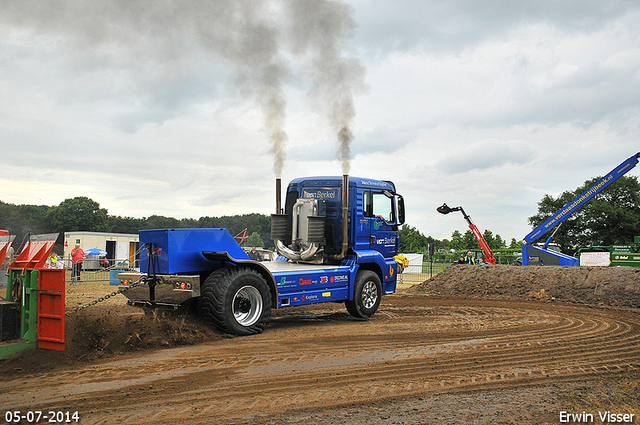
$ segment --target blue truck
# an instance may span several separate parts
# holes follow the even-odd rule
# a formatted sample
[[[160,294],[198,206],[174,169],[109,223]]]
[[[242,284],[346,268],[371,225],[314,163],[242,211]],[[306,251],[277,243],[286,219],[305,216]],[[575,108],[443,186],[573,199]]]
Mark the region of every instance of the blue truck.
[[[383,295],[395,292],[398,273],[402,273],[402,266],[393,258],[399,253],[398,227],[404,223],[404,202],[392,182],[346,176],[296,178],[288,186],[283,207],[281,200],[280,180],[276,180],[276,213],[271,216],[271,232],[278,255],[277,261],[262,262],[251,260],[226,229],[217,228],[199,229],[164,229],[139,231],[139,238],[141,246],[140,273],[120,273],[121,286],[130,288],[123,292],[132,305],[173,306],[190,306],[206,322],[227,333],[238,335],[259,334],[266,328],[272,309],[326,302],[344,302],[347,310],[354,317],[368,319],[377,311]]]

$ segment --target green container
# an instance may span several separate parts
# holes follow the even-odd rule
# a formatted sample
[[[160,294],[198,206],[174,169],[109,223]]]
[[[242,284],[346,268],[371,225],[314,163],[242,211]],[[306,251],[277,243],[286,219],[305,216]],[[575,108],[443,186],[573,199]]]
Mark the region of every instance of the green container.
[[[611,262],[610,266],[623,266],[640,267],[640,253],[624,252],[612,252],[611,255]]]
[[[38,286],[38,281],[39,273],[37,269],[9,269],[7,283],[6,300],[10,302],[21,302],[19,339],[12,341],[8,341],[0,345],[0,359],[9,357],[26,350],[31,350],[37,347]],[[14,299],[14,287],[19,287],[18,299]]]

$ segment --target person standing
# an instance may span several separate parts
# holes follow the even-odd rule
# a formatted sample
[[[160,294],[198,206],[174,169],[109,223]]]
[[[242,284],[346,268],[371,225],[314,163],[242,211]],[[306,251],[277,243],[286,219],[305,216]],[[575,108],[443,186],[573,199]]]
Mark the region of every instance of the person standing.
[[[472,252],[469,251],[464,259],[464,263],[467,264],[475,265],[475,259],[473,256]]]
[[[251,259],[255,261],[259,261],[261,260],[261,256],[257,250],[256,251],[256,247],[252,247],[252,249],[249,253],[248,255],[250,258]]]
[[[63,268],[63,262],[61,261],[60,260],[55,252],[51,252],[51,253],[45,264],[45,267],[53,269],[58,269]]]
[[[76,244],[74,249],[71,251],[72,267],[72,274],[71,278],[72,282],[80,281],[80,273],[82,269],[83,260],[85,255],[84,251],[81,249],[79,244]]]

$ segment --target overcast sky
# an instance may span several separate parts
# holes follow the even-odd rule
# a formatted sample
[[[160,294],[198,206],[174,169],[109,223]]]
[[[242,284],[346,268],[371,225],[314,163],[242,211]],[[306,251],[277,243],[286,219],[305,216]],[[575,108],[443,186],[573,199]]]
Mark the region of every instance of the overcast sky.
[[[639,1],[565,0],[511,1],[501,0],[353,0],[333,3],[325,0],[151,1],[0,1],[0,201],[17,204],[57,205],[67,198],[87,195],[113,215],[136,217],[162,215],[181,219],[275,211],[274,178],[279,173],[284,183],[299,176],[349,174],[394,181],[407,206],[407,223],[438,239],[449,238],[454,230],[467,230],[461,214],[442,216],[434,209],[443,203],[464,208],[481,230],[520,240],[531,230],[527,222],[545,193],[555,196],[609,171],[640,150],[640,5]],[[640,166],[628,174],[640,175]]]

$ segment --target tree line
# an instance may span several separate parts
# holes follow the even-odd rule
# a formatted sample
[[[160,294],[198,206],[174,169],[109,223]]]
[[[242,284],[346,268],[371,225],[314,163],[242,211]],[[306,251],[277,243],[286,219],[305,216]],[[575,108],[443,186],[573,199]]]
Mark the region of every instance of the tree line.
[[[257,213],[231,216],[178,219],[156,215],[140,218],[116,216],[109,215],[106,208],[101,208],[98,202],[86,197],[76,197],[65,200],[57,206],[14,205],[0,201],[0,229],[8,230],[12,235],[16,235],[15,247],[21,246],[28,234],[38,234],[59,233],[58,243],[63,244],[64,232],[79,231],[136,234],[141,230],[171,228],[225,228],[234,236],[246,228],[249,234],[245,246],[260,246],[273,249],[273,243],[270,237],[270,216]]]
[[[400,252],[407,253],[422,253],[427,252],[430,244],[434,244],[434,250],[437,252],[462,251],[472,249],[480,249],[480,245],[473,232],[469,229],[462,233],[457,229],[453,231],[450,239],[437,240],[429,236],[425,236],[417,229],[405,223],[399,230]],[[513,237],[508,245],[499,234],[494,235],[491,230],[484,230],[483,236],[492,251],[503,250],[520,250],[523,245]]]
[[[116,216],[109,215],[107,209],[101,208],[98,202],[86,197],[75,197],[64,201],[57,206],[15,205],[0,201],[0,229],[8,230],[21,245],[28,233],[35,234],[59,233],[59,244],[63,243],[64,232],[78,231],[137,234],[139,230],[173,228],[226,228],[232,235],[236,235],[246,228],[250,234],[244,246],[255,246],[273,249],[274,245],[270,235],[271,216],[256,213],[232,216],[191,218],[179,219],[156,215],[140,218]],[[424,236],[416,229],[409,225],[403,225],[399,230],[400,252],[425,252],[430,243],[434,243],[438,250],[459,250],[479,248],[479,244],[469,229],[463,235],[455,229],[450,240],[437,240],[429,236]],[[505,248],[501,235],[493,235],[491,231],[485,229],[484,236],[492,249]]]
[[[61,244],[65,232],[80,231],[137,234],[139,230],[170,228],[226,228],[233,236],[247,228],[250,236],[244,246],[260,246],[272,250],[274,245],[270,235],[270,216],[256,213],[232,216],[191,218],[180,219],[155,215],[141,218],[112,216],[94,200],[86,197],[76,197],[65,200],[56,206],[16,205],[0,201],[0,229],[9,230],[20,244],[28,234],[59,233]],[[594,245],[606,246],[631,244],[635,236],[640,236],[640,184],[636,176],[623,176],[568,218],[558,230],[553,240],[562,247],[563,252],[571,254],[579,247]],[[436,251],[457,251],[480,248],[479,243],[469,228],[463,234],[458,230],[453,231],[450,239],[439,240],[423,234],[414,227],[406,224],[399,229],[400,251],[407,253],[427,252],[429,244],[433,244]],[[545,195],[538,204],[538,210],[536,214],[528,218],[528,222],[534,229],[601,178],[601,176],[587,181],[575,190],[564,192],[557,197]],[[490,230],[484,230],[483,236],[492,250],[520,250],[522,243],[513,238],[508,242]]]

